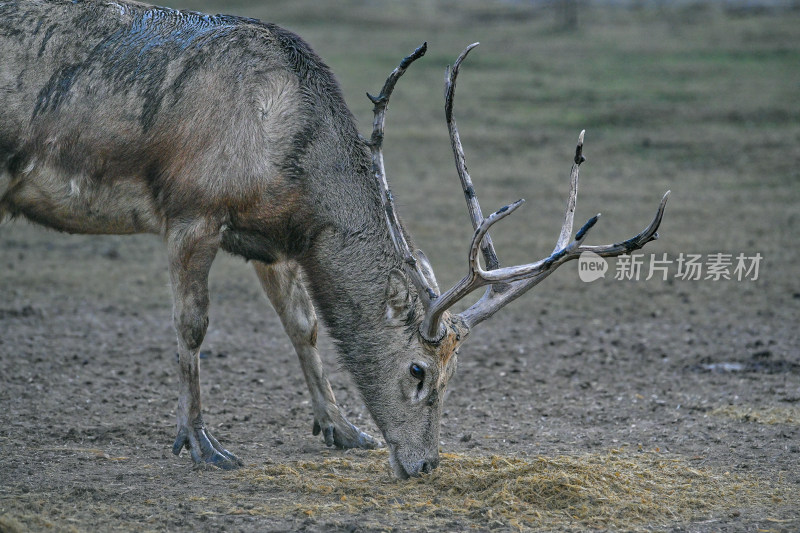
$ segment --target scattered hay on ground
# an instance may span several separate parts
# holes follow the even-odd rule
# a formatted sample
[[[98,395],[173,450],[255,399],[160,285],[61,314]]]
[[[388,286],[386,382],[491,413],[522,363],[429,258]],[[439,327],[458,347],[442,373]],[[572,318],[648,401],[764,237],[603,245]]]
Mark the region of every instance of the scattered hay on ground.
[[[612,451],[604,455],[592,454],[569,456],[522,458],[495,456],[485,457],[443,453],[440,468],[430,475],[406,481],[394,481],[389,476],[385,451],[317,462],[298,462],[275,464],[245,470],[233,475],[244,484],[257,486],[264,499],[261,505],[240,507],[234,502],[228,513],[258,515],[290,514],[322,518],[345,514],[351,516],[377,510],[390,514],[422,515],[433,524],[473,523],[494,524],[517,528],[588,528],[633,529],[711,519],[732,512],[740,512],[743,505],[768,507],[779,503],[785,498],[783,489],[774,483],[768,484],[753,478],[691,466],[686,459],[656,453]]]
[[[0,516],[0,533],[21,533],[25,531],[25,527],[16,519],[12,515],[4,514]]]
[[[712,410],[710,414],[716,416],[723,416],[743,421],[772,425],[777,424],[796,425],[800,425],[800,407],[792,406],[770,407],[759,407],[753,406],[731,405]]]

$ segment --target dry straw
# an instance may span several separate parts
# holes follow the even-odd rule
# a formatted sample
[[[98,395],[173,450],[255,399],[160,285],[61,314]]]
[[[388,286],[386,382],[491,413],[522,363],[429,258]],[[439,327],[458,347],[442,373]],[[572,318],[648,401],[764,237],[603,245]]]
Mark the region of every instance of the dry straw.
[[[800,425],[800,407],[791,406],[777,407],[737,406],[731,405],[712,410],[710,414],[716,416],[722,416],[742,421],[771,425],[778,424],[792,425],[796,426]]]
[[[777,480],[765,485],[754,478],[693,466],[685,459],[652,452],[627,452],[616,450],[603,455],[590,455],[524,458],[443,454],[440,468],[430,475],[407,481],[394,481],[389,476],[385,452],[365,452],[317,462],[297,462],[273,464],[236,473],[234,478],[268,496],[261,505],[233,506],[226,513],[258,515],[290,515],[325,518],[362,515],[367,519],[376,515],[402,519],[403,515],[413,515],[429,524],[449,527],[475,525],[513,528],[584,529],[589,528],[634,530],[735,516],[745,507],[768,508],[784,501],[786,491]]]

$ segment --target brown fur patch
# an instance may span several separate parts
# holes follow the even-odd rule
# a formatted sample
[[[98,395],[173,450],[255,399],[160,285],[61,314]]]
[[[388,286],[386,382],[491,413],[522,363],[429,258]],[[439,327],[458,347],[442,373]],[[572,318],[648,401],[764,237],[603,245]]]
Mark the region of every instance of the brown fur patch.
[[[442,368],[446,367],[456,350],[467,336],[468,330],[465,325],[452,319],[448,312],[442,318],[447,327],[447,331],[444,337],[440,342],[436,350],[437,356],[441,364]]]
[[[437,354],[443,367],[446,366],[456,349],[460,341],[455,331],[450,330],[442,340],[438,349]]]

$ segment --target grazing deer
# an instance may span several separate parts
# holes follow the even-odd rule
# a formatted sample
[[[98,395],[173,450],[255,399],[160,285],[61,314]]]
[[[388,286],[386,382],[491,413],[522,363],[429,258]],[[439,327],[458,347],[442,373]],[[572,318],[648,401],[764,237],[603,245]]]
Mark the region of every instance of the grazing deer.
[[[446,76],[446,118],[455,158],[475,232],[468,253],[468,274],[450,290],[440,292],[428,260],[412,243],[395,210],[384,169],[382,150],[385,112],[397,79],[427,48],[420,47],[391,73],[374,103],[374,124],[370,140],[360,136],[332,73],[302,39],[278,26],[250,19],[160,8],[127,1],[23,1],[0,2],[0,217],[22,217],[64,232],[103,234],[153,233],[163,236],[168,256],[179,354],[179,396],[174,454],[187,447],[193,460],[229,469],[243,463],[214,438],[202,419],[198,353],[208,325],[208,271],[219,248],[251,261],[297,352],[312,398],[315,434],[322,432],[327,446],[373,448],[375,440],[348,422],[337,405],[316,349],[318,311],[339,347],[342,364],[350,371],[389,448],[391,465],[398,478],[417,475],[437,467],[440,417],[446,386],[456,367],[457,350],[474,327],[587,249],[607,257],[632,252],[656,238],[668,195],[663,198],[652,223],[628,241],[606,246],[583,245],[596,216],[571,237],[584,133],[577,145],[565,218],[552,255],[523,266],[500,267],[487,231],[521,205],[521,200],[484,217],[467,171],[452,108],[458,67],[474,45],[464,51]],[[454,303],[483,286],[486,293],[460,315],[447,311]]]

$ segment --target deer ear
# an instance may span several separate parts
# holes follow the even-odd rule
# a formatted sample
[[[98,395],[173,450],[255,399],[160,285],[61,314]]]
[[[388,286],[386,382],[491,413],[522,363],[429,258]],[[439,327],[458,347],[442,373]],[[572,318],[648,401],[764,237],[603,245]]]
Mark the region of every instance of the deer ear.
[[[407,276],[398,269],[393,269],[389,274],[385,293],[386,299],[386,317],[389,322],[404,322],[409,310],[411,300],[410,295]]]
[[[435,277],[433,269],[427,257],[423,251],[418,248],[415,252],[415,256],[419,263],[423,274],[430,287],[439,295],[440,291],[438,284]]]

